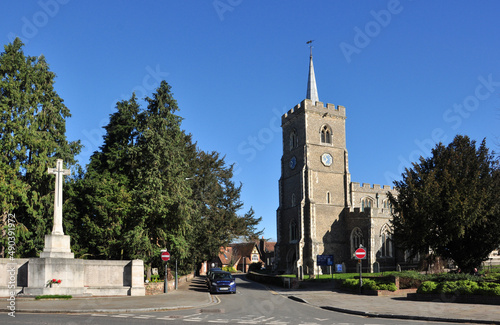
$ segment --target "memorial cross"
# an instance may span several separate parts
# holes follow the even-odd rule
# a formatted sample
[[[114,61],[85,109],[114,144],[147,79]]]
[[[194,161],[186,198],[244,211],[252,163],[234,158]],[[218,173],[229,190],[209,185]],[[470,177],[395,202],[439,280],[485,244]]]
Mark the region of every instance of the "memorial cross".
[[[70,175],[70,169],[63,169],[63,159],[57,159],[56,168],[48,168],[48,174],[56,174],[55,186],[54,209],[54,220],[52,234],[55,235],[64,235],[62,224],[62,206],[63,194],[62,196],[63,188],[63,175]]]

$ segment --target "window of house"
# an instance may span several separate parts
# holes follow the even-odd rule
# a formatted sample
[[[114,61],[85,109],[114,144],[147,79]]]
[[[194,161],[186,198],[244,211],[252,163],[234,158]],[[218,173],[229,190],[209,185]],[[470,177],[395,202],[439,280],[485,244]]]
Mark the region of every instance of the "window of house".
[[[351,233],[351,254],[354,254],[355,250],[361,246],[359,245],[364,245],[364,241],[362,232],[360,228],[357,227],[353,229]]]
[[[380,235],[381,244],[380,255],[382,257],[392,257],[393,253],[392,252],[393,249],[392,244],[392,237],[391,235],[389,226],[387,224],[382,227]]]
[[[331,129],[327,126],[326,125],[322,127],[321,132],[321,143],[326,143],[330,144],[331,142],[331,133],[332,135]]]
[[[365,208],[371,208],[373,205],[373,201],[372,199],[367,197],[368,198],[363,198],[361,201],[361,211],[364,211]]]
[[[259,260],[259,258],[257,254],[253,254],[252,257],[252,262],[258,262]]]

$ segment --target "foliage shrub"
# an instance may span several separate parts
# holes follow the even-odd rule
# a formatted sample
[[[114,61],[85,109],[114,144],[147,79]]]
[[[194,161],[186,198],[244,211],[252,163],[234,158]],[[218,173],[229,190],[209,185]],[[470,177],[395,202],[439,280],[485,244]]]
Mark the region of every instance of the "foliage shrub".
[[[151,282],[159,282],[160,280],[160,276],[157,274],[153,274],[155,275],[151,275]]]
[[[262,262],[258,262],[250,264],[249,269],[249,271],[260,271],[262,268],[262,264],[263,266]]]
[[[420,286],[417,291],[417,293],[422,293],[426,294],[435,293],[437,292],[438,285],[439,284],[433,281],[424,281]]]
[[[417,293],[430,294],[430,293],[449,294],[472,295],[500,295],[500,284],[492,282],[477,282],[469,280],[460,280],[458,281],[446,281],[442,282],[426,281],[418,288]]]
[[[376,281],[372,279],[363,279],[363,289],[368,290],[383,290],[396,291],[397,289],[396,285],[393,283],[379,283]],[[354,290],[359,288],[359,279],[346,279],[342,281],[342,287]]]
[[[480,282],[482,283],[478,283],[479,288],[477,290],[475,294],[484,295],[495,295],[500,296],[500,285],[499,283],[487,282]]]
[[[233,267],[235,266],[226,266],[222,267],[222,270],[228,272],[235,273],[239,272]]]

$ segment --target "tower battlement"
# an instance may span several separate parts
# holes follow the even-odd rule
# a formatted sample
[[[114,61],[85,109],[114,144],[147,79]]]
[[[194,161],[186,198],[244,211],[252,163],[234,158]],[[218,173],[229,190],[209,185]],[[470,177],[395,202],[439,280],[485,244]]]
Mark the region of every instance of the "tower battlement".
[[[326,106],[323,102],[317,101],[314,103],[309,99],[304,99],[301,103],[297,104],[297,105],[282,116],[282,124],[286,120],[294,116],[304,110],[310,111],[314,111],[320,114],[326,114],[334,116],[337,116],[345,118],[346,114],[346,110],[344,106],[327,103]]]
[[[353,192],[364,191],[364,192],[369,191],[374,191],[376,192],[382,190],[393,190],[393,188],[392,187],[388,185],[384,185],[382,186],[378,184],[374,184],[364,183],[361,184],[357,182],[351,182],[351,189]]]

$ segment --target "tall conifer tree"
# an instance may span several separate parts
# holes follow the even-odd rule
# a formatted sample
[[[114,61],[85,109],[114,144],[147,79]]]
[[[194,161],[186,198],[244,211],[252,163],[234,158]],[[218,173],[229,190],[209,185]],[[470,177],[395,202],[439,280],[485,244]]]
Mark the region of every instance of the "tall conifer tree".
[[[56,159],[63,159],[68,165],[75,164],[75,155],[81,150],[79,142],[67,142],[66,137],[65,121],[71,114],[54,88],[55,74],[51,72],[43,56],[35,57],[25,56],[22,49],[23,45],[18,37],[13,43],[6,45],[0,56],[0,96],[1,120],[0,127],[1,175],[7,179],[7,192],[1,193],[2,214],[15,213],[19,226],[29,231],[29,236],[19,242],[16,250],[20,256],[36,256],[43,248],[44,235],[48,233],[51,227],[54,183],[52,176],[47,174],[47,168],[55,166]]]

